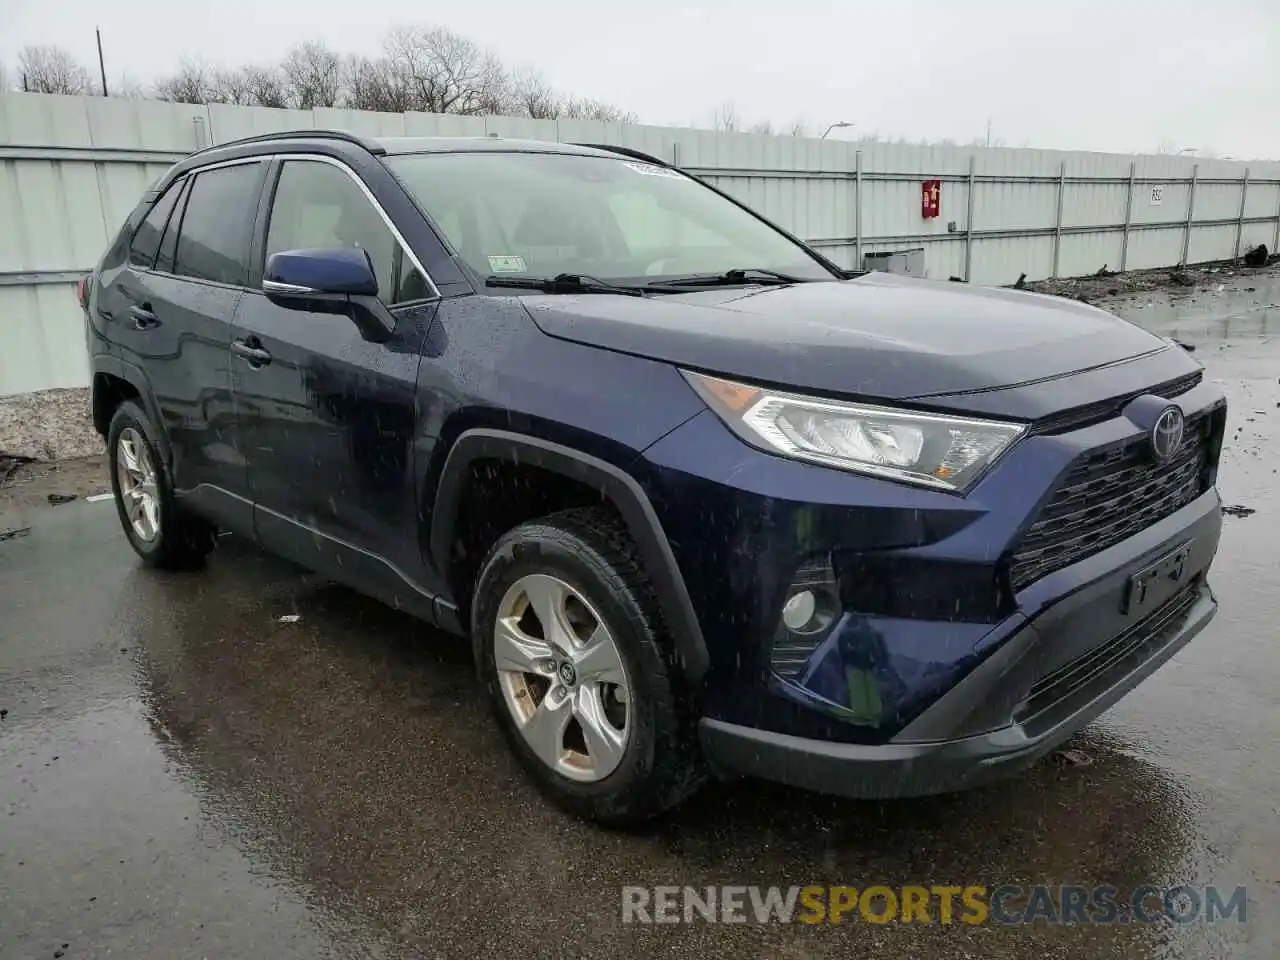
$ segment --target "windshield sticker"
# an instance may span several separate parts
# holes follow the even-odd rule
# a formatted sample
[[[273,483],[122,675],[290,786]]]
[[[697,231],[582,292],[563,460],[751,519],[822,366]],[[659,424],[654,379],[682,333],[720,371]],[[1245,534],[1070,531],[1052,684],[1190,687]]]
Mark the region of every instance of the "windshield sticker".
[[[671,179],[683,180],[687,179],[682,174],[670,169],[650,164],[628,161],[624,161],[624,165],[640,174]]]
[[[495,274],[510,273],[523,273],[527,271],[526,263],[522,256],[514,255],[507,255],[503,256],[488,256],[489,267]]]

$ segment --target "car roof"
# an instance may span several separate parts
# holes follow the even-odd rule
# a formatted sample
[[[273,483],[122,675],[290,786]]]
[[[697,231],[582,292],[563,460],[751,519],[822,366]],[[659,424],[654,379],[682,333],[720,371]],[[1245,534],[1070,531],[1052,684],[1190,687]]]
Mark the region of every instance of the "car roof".
[[[494,152],[553,153],[598,156],[617,156],[611,152],[582,145],[525,139],[510,139],[497,136],[480,137],[400,137],[374,138],[373,142],[382,147],[388,155],[431,153]]]
[[[337,129],[281,131],[214,144],[181,160],[168,170],[144,195],[145,200],[152,201],[177,178],[192,170],[218,163],[295,150],[342,156],[353,162],[360,153],[370,158],[400,155],[491,152],[555,154],[615,158],[623,156],[665,166],[664,161],[628,148],[521,139],[509,139],[496,136],[476,137],[398,137],[372,138]]]
[[[540,140],[504,138],[496,135],[463,137],[369,137],[338,129],[300,129],[258,135],[211,145],[188,158],[210,158],[233,152],[240,155],[249,155],[275,152],[286,147],[293,149],[301,143],[322,144],[331,147],[357,147],[378,156],[428,153],[509,152],[570,154],[607,157],[622,153],[639,157],[636,152],[625,148],[556,142]]]

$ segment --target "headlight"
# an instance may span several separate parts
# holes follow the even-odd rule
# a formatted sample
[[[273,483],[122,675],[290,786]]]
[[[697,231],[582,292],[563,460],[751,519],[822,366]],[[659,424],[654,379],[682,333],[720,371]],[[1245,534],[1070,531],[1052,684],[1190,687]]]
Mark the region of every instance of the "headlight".
[[[709,405],[743,440],[764,450],[833,467],[959,492],[969,489],[985,470],[1026,431],[1022,424],[931,414],[797,395],[684,371],[687,380]]]

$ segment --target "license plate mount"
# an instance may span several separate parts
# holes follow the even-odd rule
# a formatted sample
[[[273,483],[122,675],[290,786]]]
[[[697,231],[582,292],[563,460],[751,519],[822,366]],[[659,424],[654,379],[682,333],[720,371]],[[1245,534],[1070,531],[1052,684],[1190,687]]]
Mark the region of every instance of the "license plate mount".
[[[1192,541],[1186,541],[1163,555],[1129,577],[1122,602],[1122,614],[1143,614],[1163,604],[1189,578],[1189,564],[1193,545]]]

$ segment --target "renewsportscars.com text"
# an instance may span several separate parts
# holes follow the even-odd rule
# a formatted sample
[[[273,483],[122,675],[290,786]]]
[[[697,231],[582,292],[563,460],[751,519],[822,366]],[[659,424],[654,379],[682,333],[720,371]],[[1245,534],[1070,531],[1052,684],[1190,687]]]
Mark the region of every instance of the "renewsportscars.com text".
[[[815,924],[848,922],[972,924],[1114,924],[1172,922],[1179,924],[1246,920],[1247,894],[1245,887],[1230,888],[1144,885],[1125,892],[1113,886],[1053,885],[1022,886],[944,885],[867,886],[799,885],[790,887],[726,886],[700,888],[673,886],[623,886],[621,904],[623,923],[662,924],[706,922],[717,923],[798,923]]]

